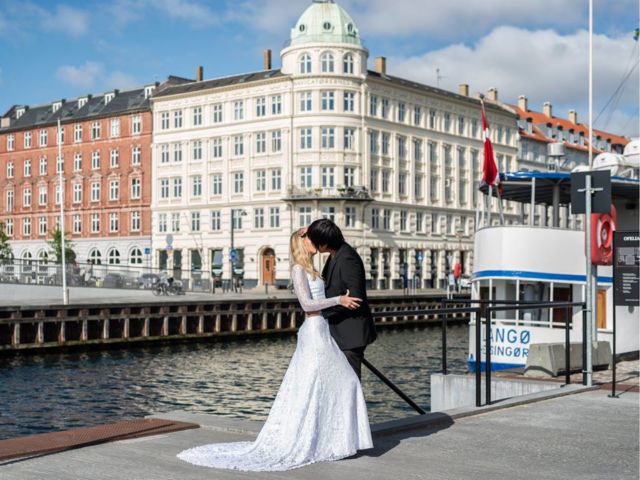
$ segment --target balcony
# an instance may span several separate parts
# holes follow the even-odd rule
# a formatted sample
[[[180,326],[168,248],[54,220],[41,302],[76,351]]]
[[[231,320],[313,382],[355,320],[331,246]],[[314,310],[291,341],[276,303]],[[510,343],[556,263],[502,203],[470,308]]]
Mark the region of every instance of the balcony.
[[[313,187],[309,188],[303,187],[294,187],[288,187],[286,198],[285,196],[284,200],[289,201],[324,200],[340,200],[363,201],[371,201],[373,200],[367,188],[362,186],[319,187]]]

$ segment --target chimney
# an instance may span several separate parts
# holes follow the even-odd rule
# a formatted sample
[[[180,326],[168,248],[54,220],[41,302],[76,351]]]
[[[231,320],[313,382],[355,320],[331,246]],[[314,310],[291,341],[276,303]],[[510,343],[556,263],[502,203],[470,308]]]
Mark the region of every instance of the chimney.
[[[459,96],[460,95],[465,96],[469,96],[469,85],[467,84],[459,84],[458,89]]]
[[[203,80],[203,66],[199,65],[198,65],[196,69],[196,82],[199,82]]]
[[[272,53],[271,49],[265,49],[263,52],[263,70],[271,70],[272,68]]]
[[[551,102],[544,102],[543,107],[543,112],[546,116],[551,117],[553,117],[552,112],[552,106]]]
[[[490,100],[497,101],[498,99],[498,92],[497,88],[493,87],[489,89],[488,93],[488,97]]]
[[[520,95],[518,98],[518,107],[522,110],[526,112],[528,111],[528,100],[526,96],[524,95]]]
[[[386,57],[381,56],[379,57],[375,57],[374,62],[374,67],[375,71],[381,74],[386,74]]]
[[[568,118],[570,122],[576,125],[578,124],[577,115],[577,113],[575,109],[571,109],[568,113]]]

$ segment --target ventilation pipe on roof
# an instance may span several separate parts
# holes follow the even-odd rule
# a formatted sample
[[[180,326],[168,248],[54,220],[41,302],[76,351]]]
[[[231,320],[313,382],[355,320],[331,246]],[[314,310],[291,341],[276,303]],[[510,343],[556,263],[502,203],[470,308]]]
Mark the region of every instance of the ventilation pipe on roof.
[[[202,65],[198,65],[196,69],[196,82],[201,82],[203,79],[203,67]]]
[[[271,49],[265,49],[263,52],[263,70],[271,70],[272,68],[272,53]]]
[[[469,85],[467,84],[459,84],[458,89],[458,93],[463,96],[469,96]]]
[[[498,101],[498,92],[497,88],[493,87],[488,90],[488,98],[493,101]]]

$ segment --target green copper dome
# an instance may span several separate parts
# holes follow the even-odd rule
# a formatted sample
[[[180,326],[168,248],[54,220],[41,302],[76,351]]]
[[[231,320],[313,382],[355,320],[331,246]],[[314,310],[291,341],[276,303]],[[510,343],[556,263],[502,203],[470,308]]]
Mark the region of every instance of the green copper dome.
[[[351,17],[343,8],[336,4],[331,0],[313,0],[313,3],[305,11],[298,20],[295,26],[291,31],[291,38],[287,45],[293,46],[309,43],[346,43],[362,46],[358,31]]]

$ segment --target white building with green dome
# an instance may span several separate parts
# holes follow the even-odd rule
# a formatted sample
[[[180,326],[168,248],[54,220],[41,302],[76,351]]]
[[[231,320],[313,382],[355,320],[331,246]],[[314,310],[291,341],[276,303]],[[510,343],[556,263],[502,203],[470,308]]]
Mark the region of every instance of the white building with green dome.
[[[270,52],[265,52],[264,70],[227,77],[193,81],[163,89],[154,95],[152,238],[154,265],[195,282],[211,273],[225,280],[230,279],[234,255],[235,273],[244,277],[245,288],[268,283],[286,285],[289,277],[288,242],[292,231],[320,217],[330,217],[342,228],[346,238],[363,256],[371,288],[399,287],[403,270],[422,287],[442,287],[452,263],[460,259],[466,272],[471,272],[476,188],[482,165],[482,140],[479,99],[470,96],[466,84],[456,93],[387,74],[384,57],[375,58],[373,71],[368,69],[369,53],[352,18],[337,3],[314,0],[291,29],[290,38],[281,52],[281,68],[271,68]],[[516,115],[498,105],[495,90],[486,102],[496,155],[502,169],[516,169],[517,142]],[[506,218],[517,213],[507,206]]]

